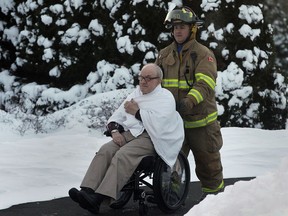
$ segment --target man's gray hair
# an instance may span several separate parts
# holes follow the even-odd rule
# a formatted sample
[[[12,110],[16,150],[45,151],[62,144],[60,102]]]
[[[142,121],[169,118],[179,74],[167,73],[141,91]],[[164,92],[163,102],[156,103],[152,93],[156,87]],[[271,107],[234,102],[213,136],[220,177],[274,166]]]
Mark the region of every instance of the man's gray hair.
[[[156,64],[154,64],[156,69],[157,75],[158,76],[159,76],[162,81],[163,78],[163,72],[161,68],[161,67]]]
[[[162,70],[157,64],[153,63],[149,63],[145,65],[144,64],[144,68],[146,66],[154,67],[153,68],[155,71],[157,75],[156,76],[160,78],[161,81],[163,78],[163,71]]]

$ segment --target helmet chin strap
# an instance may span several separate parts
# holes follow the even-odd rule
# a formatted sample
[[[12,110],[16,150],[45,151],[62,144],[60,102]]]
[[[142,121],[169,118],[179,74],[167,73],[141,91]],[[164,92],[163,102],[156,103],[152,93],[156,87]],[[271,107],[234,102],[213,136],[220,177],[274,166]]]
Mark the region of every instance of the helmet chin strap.
[[[190,36],[190,40],[195,39],[196,38],[196,34],[198,29],[198,26],[196,25],[192,25],[191,30]]]

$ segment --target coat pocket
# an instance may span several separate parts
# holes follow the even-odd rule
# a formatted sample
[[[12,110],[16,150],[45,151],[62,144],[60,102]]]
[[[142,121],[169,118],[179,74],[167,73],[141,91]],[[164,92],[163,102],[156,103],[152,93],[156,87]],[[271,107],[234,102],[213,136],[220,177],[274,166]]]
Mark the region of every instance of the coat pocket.
[[[219,123],[217,121],[212,124],[208,126],[207,127],[207,132],[209,137],[208,142],[209,142],[208,146],[208,151],[212,153],[215,152],[219,151],[222,148],[223,144],[223,140],[221,132]]]

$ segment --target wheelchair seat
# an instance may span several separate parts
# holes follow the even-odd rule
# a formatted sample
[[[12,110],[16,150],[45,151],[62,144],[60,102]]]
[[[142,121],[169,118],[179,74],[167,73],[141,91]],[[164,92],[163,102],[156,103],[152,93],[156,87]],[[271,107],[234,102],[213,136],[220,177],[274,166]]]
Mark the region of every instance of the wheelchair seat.
[[[142,160],[130,179],[122,189],[117,200],[109,206],[114,209],[119,209],[125,206],[129,201],[132,195],[134,201],[139,201],[139,215],[147,215],[148,211],[148,207],[147,202],[156,203],[160,210],[166,213],[172,213],[179,209],[185,202],[189,190],[190,176],[190,170],[189,163],[185,155],[181,152],[180,152],[175,164],[171,169],[159,156],[148,156],[142,159]],[[152,184],[150,183],[152,179]]]
[[[147,156],[143,158],[140,163],[136,169],[136,171],[140,171],[142,170],[146,172],[152,172],[154,170],[154,166],[156,158],[155,156]]]

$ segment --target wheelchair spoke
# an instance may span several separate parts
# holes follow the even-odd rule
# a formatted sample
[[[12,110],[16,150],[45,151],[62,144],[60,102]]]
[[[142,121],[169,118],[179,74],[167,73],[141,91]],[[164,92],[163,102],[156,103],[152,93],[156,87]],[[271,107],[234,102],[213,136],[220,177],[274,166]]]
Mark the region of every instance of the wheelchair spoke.
[[[181,161],[177,160],[177,162],[174,166],[172,170],[167,166],[163,168],[162,177],[161,182],[162,180],[162,195],[165,201],[171,206],[177,205],[181,200],[185,192],[186,184],[186,175],[185,170],[183,170],[184,165]]]
[[[167,213],[171,213],[175,211],[181,207],[185,201],[189,188],[190,176],[190,172],[189,163],[185,155],[181,151],[178,156],[177,160],[175,164],[172,168],[166,164],[162,159],[162,161],[158,160],[156,166],[154,174],[153,182],[155,195],[158,202],[158,207],[163,211]]]

